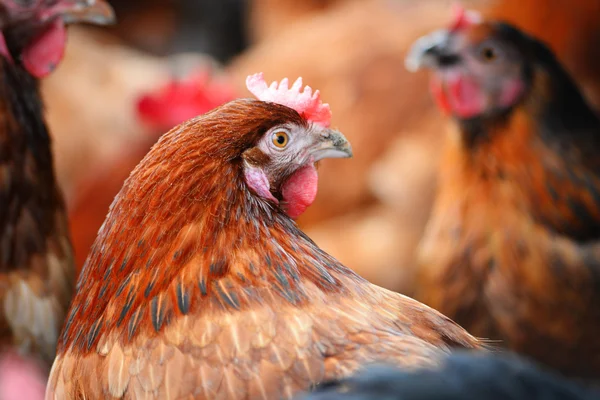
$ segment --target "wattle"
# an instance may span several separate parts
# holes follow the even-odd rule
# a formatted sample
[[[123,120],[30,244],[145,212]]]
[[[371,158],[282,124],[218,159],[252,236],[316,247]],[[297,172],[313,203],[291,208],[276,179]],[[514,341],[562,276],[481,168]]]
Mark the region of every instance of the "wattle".
[[[451,112],[451,108],[446,95],[445,94],[442,80],[438,77],[434,75],[431,79],[430,84],[430,90],[435,101],[437,105],[440,109],[445,115],[449,115]]]
[[[294,219],[300,216],[314,201],[317,195],[318,183],[318,175],[315,167],[312,163],[296,171],[282,186],[282,194],[284,202],[282,206],[287,214]]]
[[[22,61],[23,65],[31,75],[37,78],[43,78],[54,70],[64,56],[67,35],[65,25],[61,19],[57,19],[30,42],[22,52]]]
[[[467,119],[475,117],[484,112],[486,105],[486,101],[481,90],[476,82],[469,78],[458,73],[447,73],[442,76],[434,76],[430,84],[430,89],[434,97],[439,108],[446,114],[451,113],[460,118]]]

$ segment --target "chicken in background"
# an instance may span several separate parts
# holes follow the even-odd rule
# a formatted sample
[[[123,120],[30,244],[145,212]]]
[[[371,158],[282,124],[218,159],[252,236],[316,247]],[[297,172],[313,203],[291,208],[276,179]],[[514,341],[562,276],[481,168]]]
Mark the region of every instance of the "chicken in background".
[[[373,366],[349,378],[324,383],[317,388],[314,393],[300,396],[296,400],[477,400],[592,400],[600,398],[600,392],[594,389],[584,387],[527,360],[514,355],[494,354],[478,354],[462,352],[448,356],[439,368],[408,371],[386,366]]]
[[[5,399],[42,399],[48,369],[54,358],[59,331],[62,326],[73,290],[74,267],[64,202],[55,178],[50,138],[44,117],[42,100],[39,91],[39,80],[51,73],[63,58],[67,34],[66,23],[85,22],[103,24],[112,22],[114,17],[111,8],[104,1],[62,0],[28,3],[10,0],[1,0],[0,5],[0,72],[2,84],[0,88],[0,109],[2,113],[0,135],[0,307],[0,398]]]
[[[226,77],[207,65],[196,67],[195,72],[182,79],[173,79],[153,92],[141,95],[137,102],[136,112],[140,121],[149,127],[146,137],[130,148],[123,151],[115,161],[89,175],[79,187],[77,197],[70,209],[70,226],[75,256],[77,272],[81,269],[114,198],[121,188],[125,180],[159,138],[160,134],[187,120],[205,113],[231,100],[236,97]]]
[[[427,67],[433,70],[431,81],[432,92],[440,108],[453,117],[455,124],[447,137],[440,167],[438,193],[420,250],[420,265],[416,290],[417,298],[454,319],[475,335],[500,341],[504,346],[534,358],[569,376],[595,380],[600,378],[600,293],[598,289],[600,282],[600,119],[580,92],[579,88],[546,45],[505,22],[483,21],[480,15],[460,9],[451,28],[437,31],[417,41],[407,61],[409,68]]]
[[[372,285],[320,249],[290,219],[302,213],[316,197],[318,179],[315,163],[326,158],[344,158],[353,155],[349,143],[341,133],[330,128],[331,110],[321,103],[319,93],[303,86],[300,78],[291,86],[286,79],[268,86],[261,73],[247,77],[248,88],[258,99],[238,99],[180,125],[164,135],[137,166],[114,201],[84,267],[58,347],[46,399],[156,396],[160,398],[194,397],[198,399],[288,398],[318,382],[345,376],[368,362],[389,362],[403,366],[435,365],[451,348],[482,349],[482,343],[441,314],[409,298]]]

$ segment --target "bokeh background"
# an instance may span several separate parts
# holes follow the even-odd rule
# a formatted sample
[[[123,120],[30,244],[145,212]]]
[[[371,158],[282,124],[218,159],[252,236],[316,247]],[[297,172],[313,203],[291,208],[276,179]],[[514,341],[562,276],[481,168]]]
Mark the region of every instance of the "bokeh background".
[[[320,167],[319,196],[314,204],[298,222],[319,245],[372,282],[411,295],[415,251],[425,225],[435,191],[437,162],[441,139],[448,121],[437,111],[429,95],[426,73],[410,74],[404,67],[404,57],[410,45],[418,36],[449,23],[452,1],[438,0],[112,0],[119,23],[111,28],[72,27],[65,60],[51,77],[43,82],[48,118],[54,140],[57,173],[68,202],[77,261],[80,269],[113,198],[130,172],[162,134],[179,122],[207,111],[233,98],[250,96],[244,85],[247,74],[263,71],[268,81],[303,76],[304,83],[320,90],[333,111],[333,124],[351,140],[355,155],[351,160],[325,160]],[[600,104],[600,0],[472,0],[461,2],[490,16],[503,18],[548,42],[596,106]]]

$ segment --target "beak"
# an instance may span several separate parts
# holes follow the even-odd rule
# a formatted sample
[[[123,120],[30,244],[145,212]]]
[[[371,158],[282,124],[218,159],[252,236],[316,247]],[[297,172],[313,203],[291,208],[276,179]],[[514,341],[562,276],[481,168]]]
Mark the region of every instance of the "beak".
[[[63,3],[55,9],[55,15],[60,16],[65,24],[84,23],[89,23],[99,25],[108,25],[116,22],[115,13],[111,6],[104,0],[70,0]]]
[[[353,156],[353,154],[350,143],[341,132],[329,129],[325,129],[320,132],[316,145],[312,148],[311,152],[314,162],[327,158],[349,158]]]
[[[444,65],[448,65],[457,61],[459,56],[448,53],[448,45],[450,41],[450,31],[443,29],[422,37],[415,42],[411,48],[405,60],[405,66],[409,72],[415,72],[423,68],[435,68]]]

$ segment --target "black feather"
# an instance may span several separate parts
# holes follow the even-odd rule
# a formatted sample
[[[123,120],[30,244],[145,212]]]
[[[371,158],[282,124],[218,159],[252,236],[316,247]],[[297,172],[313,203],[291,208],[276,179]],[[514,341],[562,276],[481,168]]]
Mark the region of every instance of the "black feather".
[[[301,396],[297,400],[365,400],[369,399],[392,400],[591,400],[600,398],[600,392],[579,385],[549,371],[544,370],[530,362],[512,355],[500,355],[457,353],[446,360],[441,368],[404,371],[388,366],[373,366],[351,378],[323,383],[312,393]]]

